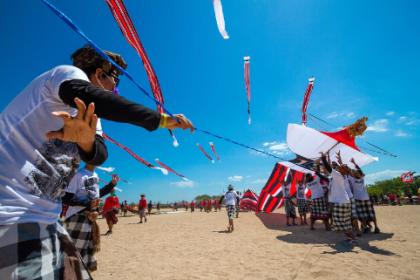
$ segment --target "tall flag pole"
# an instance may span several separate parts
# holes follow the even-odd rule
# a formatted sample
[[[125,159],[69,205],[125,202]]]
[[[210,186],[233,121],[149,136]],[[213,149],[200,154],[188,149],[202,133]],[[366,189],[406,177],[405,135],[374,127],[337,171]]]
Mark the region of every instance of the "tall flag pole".
[[[156,100],[161,103],[157,103],[157,109],[161,114],[164,113],[162,106],[160,106],[164,104],[164,99],[157,76],[154,70],[143,46],[140,40],[137,32],[132,21],[124,4],[122,0],[106,0],[106,1],[121,31],[128,42],[136,51],[140,57],[144,65],[153,94]],[[172,130],[168,130],[173,140],[173,146],[177,147],[179,144]]]
[[[307,121],[307,117],[306,113],[308,104],[309,103],[309,99],[313,89],[315,79],[316,78],[312,77],[307,81],[309,81],[308,85],[306,89],[304,97],[301,112],[302,110],[302,125],[306,126]]]
[[[219,32],[225,40],[229,39],[229,36],[227,32],[225,27],[225,23],[224,19],[223,10],[221,2],[221,0],[213,0],[213,4],[216,20]]]
[[[251,118],[250,103],[251,99],[250,80],[250,56],[245,56],[244,59],[244,74],[245,86],[247,95],[248,107],[247,109],[248,113],[248,123],[250,126],[251,122]]]

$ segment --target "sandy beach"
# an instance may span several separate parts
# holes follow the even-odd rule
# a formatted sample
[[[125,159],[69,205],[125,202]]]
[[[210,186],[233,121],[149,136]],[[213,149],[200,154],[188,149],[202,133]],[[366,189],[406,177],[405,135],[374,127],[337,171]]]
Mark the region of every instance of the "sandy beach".
[[[353,248],[343,242],[343,235],[333,232],[326,232],[321,224],[316,224],[316,231],[310,231],[308,226],[286,227],[282,208],[278,213],[267,214],[241,213],[239,219],[235,219],[235,232],[226,234],[227,219],[225,210],[216,213],[184,212],[172,214],[151,215],[147,223],[139,224],[137,216],[121,217],[111,236],[102,236],[102,249],[97,255],[99,270],[93,273],[94,278],[107,280],[122,279],[420,279],[420,206],[381,206],[375,208],[382,233],[365,235],[359,239],[359,245]],[[107,231],[105,221],[100,219],[101,232]]]

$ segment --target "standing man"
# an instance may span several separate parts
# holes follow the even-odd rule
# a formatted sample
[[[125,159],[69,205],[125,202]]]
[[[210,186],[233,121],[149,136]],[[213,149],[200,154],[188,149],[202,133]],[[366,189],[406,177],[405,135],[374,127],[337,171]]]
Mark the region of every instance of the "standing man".
[[[229,232],[233,232],[234,228],[234,224],[233,220],[235,216],[235,212],[237,200],[239,196],[238,195],[234,190],[234,187],[231,185],[228,186],[228,191],[220,198],[220,202],[221,204],[224,199],[225,203],[228,217],[229,224],[228,222],[228,227],[227,231]]]
[[[38,76],[4,109],[0,116],[0,260],[8,260],[0,263],[0,279],[9,279],[13,276],[22,279],[48,278],[53,279],[62,279],[64,274],[73,275],[74,279],[91,279],[80,257],[74,256],[75,248],[66,231],[58,221],[61,208],[61,196],[82,161],[95,166],[101,165],[107,158],[107,150],[103,139],[99,118],[136,125],[151,131],[161,128],[173,129],[178,128],[194,130],[192,124],[184,115],[175,115],[176,120],[128,100],[113,93],[119,81],[119,72],[113,65],[103,58],[91,47],[83,47],[72,55],[73,65],[60,65]],[[105,53],[124,69],[127,65],[120,55],[110,52]],[[68,266],[71,260],[73,265]]]
[[[139,223],[143,223],[143,217],[146,223],[147,221],[146,213],[147,201],[145,197],[145,194],[141,194],[141,196],[138,205],[139,217],[140,219]]]

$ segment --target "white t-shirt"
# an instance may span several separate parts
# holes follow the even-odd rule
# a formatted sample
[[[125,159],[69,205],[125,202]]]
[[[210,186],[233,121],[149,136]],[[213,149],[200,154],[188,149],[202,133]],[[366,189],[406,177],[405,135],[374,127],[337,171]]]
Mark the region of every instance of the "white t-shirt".
[[[64,111],[76,116],[77,110],[63,103],[58,94],[61,83],[67,80],[78,79],[89,81],[85,73],[80,69],[74,66],[62,65],[42,74],[33,80],[5,109],[0,116],[0,225],[30,222],[35,222],[51,224],[56,222],[61,210],[61,195],[79,166],[80,158],[76,144],[57,140],[47,141],[46,132],[62,129],[63,125],[62,119],[51,115],[52,111]],[[98,123],[97,133],[101,133],[100,123]]]
[[[287,184],[289,185],[283,185],[282,188],[284,196],[284,198],[290,198],[290,192],[291,184]]]
[[[354,199],[359,200],[368,200],[370,199],[369,196],[367,189],[364,183],[364,177],[357,179],[355,177],[349,176],[350,183],[353,188]]]
[[[297,199],[306,199],[305,190],[306,189],[305,185],[299,185],[298,183],[297,187],[296,196]]]
[[[353,199],[354,195],[353,197],[353,191],[351,185],[350,186],[349,176],[345,176],[344,179],[344,186],[347,193],[350,199]]]
[[[66,192],[75,194],[76,198],[82,201],[90,201],[99,198],[99,184],[98,186],[99,179],[98,175],[94,172],[92,172],[84,168],[82,168],[74,175],[70,182]],[[70,206],[66,213],[66,219],[75,214],[85,209],[85,207],[79,206]]]
[[[231,205],[235,206],[236,204],[238,195],[237,194],[235,191],[229,191],[227,192],[226,192],[224,196],[226,206],[227,205]]]
[[[345,179],[340,173],[333,169],[331,175],[328,198],[329,202],[334,203],[344,204],[345,203],[350,203],[350,198],[346,190],[345,185]]]
[[[324,197],[324,191],[322,186],[320,182],[320,179],[317,175],[314,180],[310,182],[307,183],[306,187],[311,190],[311,198],[314,199]]]

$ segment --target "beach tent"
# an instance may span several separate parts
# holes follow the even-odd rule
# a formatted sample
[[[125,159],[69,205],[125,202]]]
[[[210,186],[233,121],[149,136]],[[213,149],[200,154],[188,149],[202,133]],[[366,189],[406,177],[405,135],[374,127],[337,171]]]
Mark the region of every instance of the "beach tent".
[[[258,200],[258,195],[253,191],[249,189],[245,191],[241,199],[240,204],[240,208],[243,209],[249,209],[253,211],[256,211]]]
[[[284,202],[282,188],[282,184],[289,173],[291,174],[292,180],[290,194],[292,197],[296,191],[296,184],[303,179],[304,173],[314,173],[311,171],[294,164],[290,162],[280,162],[276,163],[270,176],[268,180],[263,188],[260,193],[257,205],[257,210],[262,212],[271,213],[276,209],[282,206]]]

